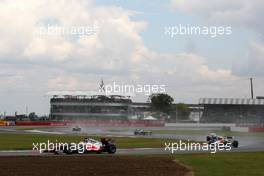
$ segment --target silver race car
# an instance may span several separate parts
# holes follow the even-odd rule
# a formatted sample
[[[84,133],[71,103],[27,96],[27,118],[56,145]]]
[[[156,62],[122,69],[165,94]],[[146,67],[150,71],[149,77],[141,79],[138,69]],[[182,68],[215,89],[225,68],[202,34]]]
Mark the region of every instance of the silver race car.
[[[230,136],[219,136],[214,133],[210,133],[210,134],[206,136],[206,140],[208,143],[209,144],[215,143],[220,144],[222,144],[227,145],[225,144],[230,143],[232,147],[237,148],[239,144],[240,143],[236,140],[235,139],[232,135],[232,137]]]
[[[112,140],[111,139],[103,138],[99,141],[94,139],[89,138],[85,138],[85,139],[77,144],[76,143],[72,143],[68,144],[66,143],[63,145],[56,148],[53,152],[56,154],[75,154],[94,153],[101,153],[105,152],[110,154],[114,154],[116,151],[116,146]]]
[[[152,131],[149,130],[137,129],[134,131],[134,135],[152,135]]]

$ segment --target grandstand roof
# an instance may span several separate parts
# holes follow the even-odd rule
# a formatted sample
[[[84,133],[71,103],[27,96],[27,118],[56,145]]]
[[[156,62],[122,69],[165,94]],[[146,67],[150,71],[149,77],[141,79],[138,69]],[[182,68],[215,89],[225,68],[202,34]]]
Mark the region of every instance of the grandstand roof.
[[[100,96],[100,95],[104,96],[108,96],[123,97],[129,97],[129,98],[134,96],[134,94],[130,93],[116,93],[108,92],[110,93],[95,91],[84,91],[80,90],[82,91],[51,91],[46,93],[46,96],[55,98],[55,97],[59,98],[59,97],[63,98],[70,97],[85,97]]]
[[[220,104],[225,105],[264,105],[264,99],[259,99],[243,98],[200,98],[199,103],[200,104],[215,104],[222,105]]]

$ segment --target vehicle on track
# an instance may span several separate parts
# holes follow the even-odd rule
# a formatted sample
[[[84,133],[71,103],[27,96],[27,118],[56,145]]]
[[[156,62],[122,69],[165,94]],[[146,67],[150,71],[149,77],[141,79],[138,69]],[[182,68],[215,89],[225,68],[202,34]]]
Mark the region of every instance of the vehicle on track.
[[[218,144],[222,144],[227,145],[225,144],[230,143],[232,147],[237,148],[239,144],[240,143],[236,140],[235,139],[233,136],[219,136],[214,133],[212,133],[206,136],[206,140],[208,143],[209,144],[215,143]]]
[[[77,125],[78,126],[73,127],[72,130],[72,131],[79,132],[83,129],[81,127]]]
[[[101,141],[89,138],[85,138],[85,139],[77,144],[73,143],[68,144],[61,146],[60,146],[56,149],[54,151],[55,154],[80,154],[91,153],[95,153],[99,154],[105,152],[110,154],[114,154],[116,151],[116,146],[113,141],[112,139],[106,138],[101,138]]]
[[[152,135],[152,131],[149,130],[137,129],[134,131],[134,135]]]

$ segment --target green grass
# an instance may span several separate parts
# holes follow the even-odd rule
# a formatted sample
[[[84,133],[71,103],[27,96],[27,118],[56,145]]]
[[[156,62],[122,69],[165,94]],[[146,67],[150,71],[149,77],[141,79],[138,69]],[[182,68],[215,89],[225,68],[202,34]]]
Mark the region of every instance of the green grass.
[[[47,143],[48,140],[54,142],[66,142],[70,143],[72,142],[76,142],[76,143],[84,139],[85,136],[67,135],[63,135],[41,134],[9,134],[11,133],[3,134],[4,133],[0,134],[0,150],[21,150],[32,149],[33,147],[33,143],[38,143],[43,142]],[[118,148],[160,148],[164,147],[164,143],[167,142],[177,142],[176,140],[166,139],[148,138],[144,138],[116,137],[111,138],[114,140]],[[91,138],[98,139],[100,139],[100,137],[96,137],[92,136]]]
[[[177,154],[175,157],[179,162],[192,167],[195,174],[195,176],[224,176],[222,175],[229,176],[257,176],[264,175],[264,152],[251,152],[249,153],[227,153],[205,154]]]
[[[239,175],[239,176],[264,175],[264,170],[263,166],[264,160],[264,152],[238,153],[226,152],[228,153],[220,153],[212,154],[208,153],[198,154],[187,154],[165,155],[160,156],[172,157],[179,161],[179,162],[191,167],[193,170],[196,176],[215,176],[230,175],[234,176]],[[59,142],[78,142],[82,140],[85,136],[63,135],[37,134],[12,134],[8,133],[6,134],[0,134],[0,150],[16,150],[31,149],[33,148],[32,144],[39,142],[46,142],[49,140],[55,142],[56,140]],[[147,138],[113,137],[119,149],[120,148],[125,148],[158,147],[164,147],[164,142],[176,142],[175,140],[163,139]],[[92,138],[98,139],[101,137],[93,137]]]

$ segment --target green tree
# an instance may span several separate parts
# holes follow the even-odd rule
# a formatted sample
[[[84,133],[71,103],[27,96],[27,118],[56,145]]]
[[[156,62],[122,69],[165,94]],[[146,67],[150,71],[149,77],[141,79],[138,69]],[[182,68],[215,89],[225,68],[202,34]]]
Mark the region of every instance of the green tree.
[[[190,111],[189,107],[185,104],[183,103],[178,103],[177,105],[176,103],[175,109],[176,107],[176,111],[177,117],[176,118],[181,120],[185,120],[189,119]]]
[[[168,114],[171,108],[171,106],[174,100],[170,95],[162,93],[157,93],[159,94],[154,94],[150,95],[151,105],[154,110],[157,110],[161,112],[166,113]]]

